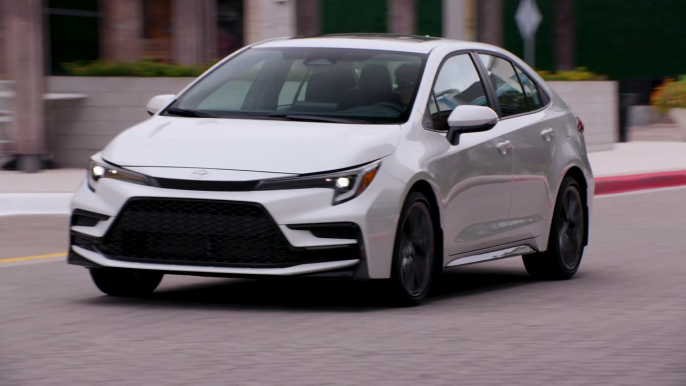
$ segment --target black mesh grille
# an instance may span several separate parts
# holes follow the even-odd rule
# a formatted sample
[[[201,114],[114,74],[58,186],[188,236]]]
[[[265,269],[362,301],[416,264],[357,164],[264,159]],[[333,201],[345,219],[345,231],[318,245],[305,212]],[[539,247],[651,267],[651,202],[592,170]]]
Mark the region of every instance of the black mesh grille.
[[[99,250],[114,259],[180,264],[240,266],[281,267],[326,260],[356,259],[360,257],[359,248],[353,247],[312,251],[292,250],[279,230],[263,208],[256,204],[213,201],[162,199],[133,199],[126,205],[102,244],[98,246]]]

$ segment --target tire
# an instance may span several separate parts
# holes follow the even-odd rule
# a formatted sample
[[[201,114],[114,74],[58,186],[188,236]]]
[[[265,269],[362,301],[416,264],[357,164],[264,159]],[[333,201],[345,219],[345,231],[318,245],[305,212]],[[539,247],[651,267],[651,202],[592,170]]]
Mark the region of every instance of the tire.
[[[430,289],[435,272],[434,265],[435,261],[436,245],[434,223],[429,203],[424,195],[418,192],[412,192],[405,201],[401,212],[395,239],[390,284],[391,298],[394,304],[402,306],[416,306],[425,298]]]
[[[579,269],[584,249],[585,217],[584,204],[578,183],[572,177],[565,177],[557,196],[549,237],[548,246],[545,252],[532,254],[523,256],[524,266],[532,278],[543,280],[563,280],[571,278]]]
[[[89,270],[93,280],[98,289],[109,296],[126,297],[140,297],[147,296],[155,290],[161,281],[164,275],[154,271],[113,268],[95,268]]]

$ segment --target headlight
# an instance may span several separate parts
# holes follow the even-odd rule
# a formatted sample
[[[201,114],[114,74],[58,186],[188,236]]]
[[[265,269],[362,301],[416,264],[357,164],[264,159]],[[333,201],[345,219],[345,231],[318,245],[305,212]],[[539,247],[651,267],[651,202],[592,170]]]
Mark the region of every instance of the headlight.
[[[95,191],[98,181],[105,178],[111,179],[115,179],[143,185],[149,185],[148,178],[144,175],[102,163],[91,161],[88,170],[88,185],[91,190]]]
[[[257,185],[256,190],[275,190],[292,189],[315,188],[328,188],[334,190],[333,206],[350,200],[358,196],[366,190],[376,176],[381,162],[377,161],[370,164],[357,168],[334,173],[266,180],[262,181]]]

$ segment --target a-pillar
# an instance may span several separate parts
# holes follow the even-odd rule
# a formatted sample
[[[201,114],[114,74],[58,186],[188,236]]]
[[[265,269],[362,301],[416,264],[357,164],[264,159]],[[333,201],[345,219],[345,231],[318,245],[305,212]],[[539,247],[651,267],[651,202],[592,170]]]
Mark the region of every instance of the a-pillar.
[[[5,0],[4,7],[6,26],[5,34],[7,52],[11,53],[9,63],[10,71],[15,81],[15,89],[14,114],[16,131],[16,145],[20,170],[27,172],[37,172],[41,167],[41,158],[47,151],[47,140],[45,120],[45,108],[43,96],[45,90],[43,32],[43,0]]]
[[[391,34],[412,35],[416,33],[416,13],[415,0],[388,0],[388,29]]]
[[[100,55],[102,59],[117,61],[137,61],[141,58],[143,51],[143,7],[142,0],[100,0],[99,5],[101,13],[100,50]]]
[[[173,56],[173,62],[185,65],[194,65],[203,64],[217,57],[217,0],[172,0]]]
[[[249,44],[272,38],[283,37],[290,37],[296,35],[296,9],[295,4],[296,0],[244,0],[244,17],[245,25],[244,29],[245,43]]]

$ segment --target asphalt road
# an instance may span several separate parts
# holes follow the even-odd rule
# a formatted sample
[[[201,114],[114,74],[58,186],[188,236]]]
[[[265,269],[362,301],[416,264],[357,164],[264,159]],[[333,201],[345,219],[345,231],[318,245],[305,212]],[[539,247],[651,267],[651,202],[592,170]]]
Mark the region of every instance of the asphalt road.
[[[258,281],[167,276],[153,297],[146,299],[120,299],[103,296],[94,288],[85,270],[48,258],[0,264],[0,385],[291,385],[347,384],[352,385],[686,385],[686,189],[596,198],[591,240],[578,275],[566,282],[536,282],[529,279],[519,258],[454,269],[448,274],[441,294],[420,307],[401,309],[384,307],[368,283],[292,281]],[[0,258],[56,253],[66,248],[66,218],[0,218]]]

